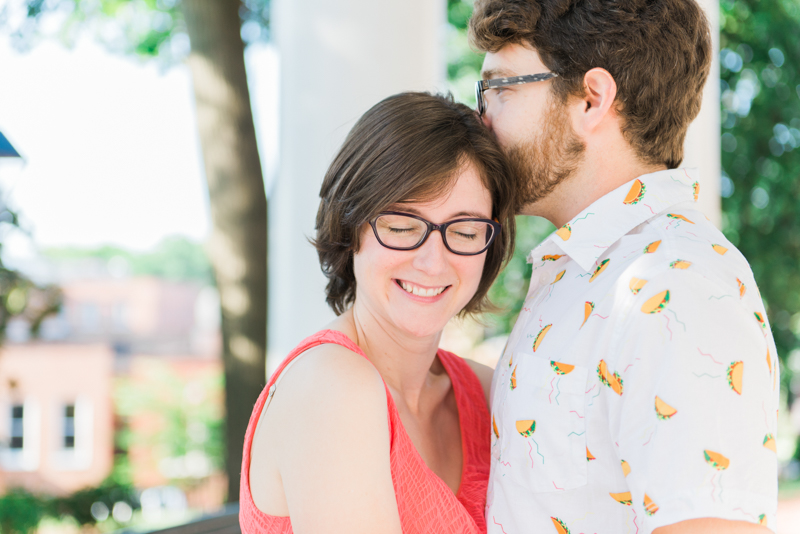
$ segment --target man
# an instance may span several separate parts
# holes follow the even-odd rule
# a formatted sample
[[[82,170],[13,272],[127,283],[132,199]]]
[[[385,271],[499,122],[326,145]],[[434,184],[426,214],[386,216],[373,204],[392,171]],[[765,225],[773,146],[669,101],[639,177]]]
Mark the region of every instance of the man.
[[[712,55],[708,24],[695,0],[626,1],[620,0],[478,0],[470,25],[472,43],[486,53],[478,93],[481,116],[525,177],[520,213],[548,218],[559,229],[531,253],[531,289],[494,375],[492,391],[492,466],[487,505],[489,533],[622,533],[767,532],[774,528],[777,503],[777,462],[775,452],[779,384],[777,355],[763,304],[745,258],[696,208],[699,189],[697,171],[680,168],[686,129],[698,113]]]

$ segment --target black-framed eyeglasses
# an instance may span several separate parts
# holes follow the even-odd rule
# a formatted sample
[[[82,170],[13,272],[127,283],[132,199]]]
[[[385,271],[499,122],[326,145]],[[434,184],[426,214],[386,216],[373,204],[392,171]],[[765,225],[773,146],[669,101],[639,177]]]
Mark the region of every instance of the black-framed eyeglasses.
[[[478,114],[481,116],[486,112],[486,103],[483,93],[487,90],[506,86],[519,85],[548,80],[558,76],[558,74],[550,72],[520,76],[477,81],[475,86],[477,107]]]
[[[442,224],[434,224],[418,216],[400,212],[382,212],[369,222],[379,243],[384,247],[395,250],[412,250],[422,246],[433,231],[437,230],[441,233],[444,245],[452,253],[466,256],[480,254],[488,249],[492,242],[501,231],[501,224],[493,220],[477,218],[465,218],[453,220]]]

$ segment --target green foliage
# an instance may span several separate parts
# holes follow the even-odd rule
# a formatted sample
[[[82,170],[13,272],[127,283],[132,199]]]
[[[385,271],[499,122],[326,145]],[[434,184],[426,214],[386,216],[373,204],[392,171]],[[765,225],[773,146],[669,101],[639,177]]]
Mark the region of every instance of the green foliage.
[[[38,525],[44,514],[44,504],[43,499],[22,489],[13,489],[4,495],[0,496],[0,534],[27,534],[32,532]]]
[[[800,210],[800,54],[800,4],[790,0],[723,0],[721,4],[721,75],[722,105],[723,231],[749,260],[767,309],[780,358],[783,363],[782,385],[790,391],[790,400],[800,394],[800,382],[789,388],[793,373],[785,364],[789,355],[800,348],[800,222],[797,215]]]
[[[108,510],[112,510],[115,503],[124,502],[136,510],[139,504],[136,492],[130,484],[120,484],[109,478],[98,486],[85,488],[65,497],[50,497],[37,495],[20,488],[12,489],[4,495],[0,496],[0,534],[27,534],[33,532],[44,517],[60,518],[66,516],[73,518],[79,525],[94,525],[96,521],[91,512],[92,505],[99,502],[105,504]]]
[[[109,479],[96,487],[89,487],[78,491],[66,497],[54,498],[46,508],[50,510],[48,515],[56,517],[67,515],[73,518],[81,525],[92,525],[96,523],[96,519],[92,516],[91,508],[94,503],[100,502],[106,505],[108,510],[112,510],[115,503],[120,502],[125,502],[135,509],[139,507],[136,491],[129,485],[120,485]]]
[[[468,105],[475,106],[474,86],[476,81],[480,79],[480,72],[483,60],[483,56],[474,52],[469,45],[467,35],[467,24],[473,9],[471,0],[448,0],[448,11],[447,56],[447,69],[450,88],[457,100],[461,101]]]
[[[0,344],[5,338],[6,328],[9,320],[15,317],[24,317],[30,325],[31,333],[34,337],[38,334],[41,323],[48,315],[56,313],[61,309],[62,295],[60,289],[54,286],[39,286],[18,271],[8,268],[0,258]],[[0,250],[2,250],[2,243],[9,232],[20,231],[19,216],[7,206],[0,204]]]
[[[24,5],[26,17],[18,22],[0,19],[0,28],[9,31],[12,43],[19,49],[29,49],[42,39],[56,37],[68,46],[73,45],[82,34],[90,33],[108,49],[123,54],[134,54],[144,58],[157,58],[162,63],[168,65],[181,61],[189,52],[189,42],[179,0],[11,0]],[[242,37],[246,44],[270,39],[269,24],[270,0],[242,0],[239,12],[242,23]],[[42,28],[56,28],[55,33],[49,33]]]
[[[152,251],[139,253],[108,245],[92,249],[64,248],[47,249],[45,255],[56,260],[63,260],[93,258],[109,261],[119,258],[126,262],[131,275],[140,276],[153,276],[170,280],[185,281],[193,280],[208,284],[213,284],[213,277],[211,267],[202,245],[180,236],[173,236],[163,240]]]
[[[224,380],[222,374],[198,376],[190,380],[165,363],[154,360],[147,365],[145,380],[120,379],[114,390],[115,404],[119,415],[127,421],[145,417],[156,423],[154,431],[132,433],[128,427],[118,431],[118,447],[124,450],[135,444],[152,450],[158,461],[179,462],[198,453],[209,461],[212,469],[221,469],[224,464],[224,436],[222,406]],[[185,476],[175,475],[172,480],[180,485],[191,486],[193,476],[190,472]]]

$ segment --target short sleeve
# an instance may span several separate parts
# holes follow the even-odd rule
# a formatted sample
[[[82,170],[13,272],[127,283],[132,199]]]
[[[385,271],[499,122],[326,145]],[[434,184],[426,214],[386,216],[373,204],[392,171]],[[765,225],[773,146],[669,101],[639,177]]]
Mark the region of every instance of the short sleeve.
[[[644,532],[693,518],[711,517],[765,524],[774,531],[777,506],[777,464],[775,440],[777,421],[779,379],[776,352],[763,309],[750,309],[754,302],[741,299],[735,288],[687,270],[675,269],[655,277],[642,287],[620,329],[615,345],[616,355],[611,355],[622,393],[609,407],[610,432],[617,445],[633,506]]]

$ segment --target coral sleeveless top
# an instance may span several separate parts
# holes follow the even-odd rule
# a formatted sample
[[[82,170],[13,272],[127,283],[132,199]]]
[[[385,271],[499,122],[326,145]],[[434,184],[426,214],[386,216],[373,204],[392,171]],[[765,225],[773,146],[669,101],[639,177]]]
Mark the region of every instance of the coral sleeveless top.
[[[403,534],[477,534],[486,532],[484,514],[490,462],[490,441],[489,414],[480,382],[472,370],[463,360],[451,353],[440,349],[437,354],[451,380],[457,404],[461,432],[463,463],[461,480],[458,492],[454,495],[446,483],[427,467],[405,430],[390,392],[386,386],[390,437],[390,456],[391,472]],[[277,381],[284,369],[302,353],[310,348],[327,343],[339,344],[366,358],[362,350],[343,333],[331,330],[323,330],[307,338],[298,345],[275,372],[256,402],[245,437],[240,492],[240,524],[243,534],[289,534],[293,532],[289,517],[271,516],[260,511],[253,502],[249,486],[249,475],[252,441],[257,424],[265,404],[275,392]]]

